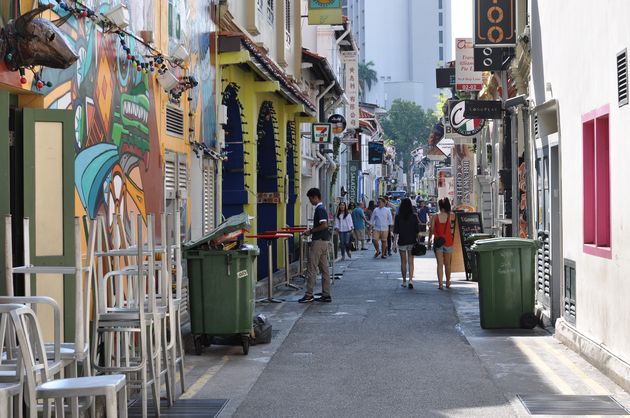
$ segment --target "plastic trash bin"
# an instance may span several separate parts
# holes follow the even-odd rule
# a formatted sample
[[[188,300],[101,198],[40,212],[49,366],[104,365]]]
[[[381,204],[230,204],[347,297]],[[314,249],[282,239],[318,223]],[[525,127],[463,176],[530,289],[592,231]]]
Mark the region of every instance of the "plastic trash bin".
[[[534,313],[535,295],[535,262],[536,252],[540,245],[539,241],[526,239],[512,238],[496,238],[477,241],[471,248],[475,256],[474,272],[479,282],[479,296],[480,318],[481,327],[486,329],[495,328],[534,328],[538,321]]]
[[[195,351],[200,355],[203,345],[208,345],[211,337],[217,336],[221,337],[240,336],[244,354],[248,354],[251,333],[253,325],[253,315],[255,303],[256,259],[259,253],[258,247],[253,245],[243,245],[231,250],[224,250],[220,248],[227,239],[233,239],[241,233],[249,229],[249,223],[246,216],[238,215],[229,219],[207,235],[197,241],[188,243],[183,246],[183,256],[187,261],[189,284],[189,304],[191,328],[195,343]]]

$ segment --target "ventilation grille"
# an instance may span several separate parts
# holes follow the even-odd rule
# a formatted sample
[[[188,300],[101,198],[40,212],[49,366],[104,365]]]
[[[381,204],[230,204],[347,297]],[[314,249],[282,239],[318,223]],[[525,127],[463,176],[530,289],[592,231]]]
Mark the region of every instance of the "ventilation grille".
[[[178,183],[177,185],[180,192],[180,197],[185,199],[187,196],[188,173],[187,170],[187,163],[184,156],[180,156],[178,160],[178,164],[179,168],[178,173]]]
[[[575,324],[576,320],[576,262],[565,258],[564,263],[564,273],[565,291],[564,318],[569,322]]]
[[[538,238],[543,244],[541,248],[537,252],[537,290],[547,298],[550,298],[550,292],[552,268],[551,256],[550,239],[549,233],[546,231],[539,231]]]
[[[167,134],[177,137],[182,138],[184,137],[184,111],[176,107],[166,105],[166,130]]]
[[[205,164],[203,171],[203,233],[206,234],[214,228],[214,203],[215,197],[214,193],[215,185],[215,180],[214,171],[211,164]]]
[[[627,55],[627,49],[625,49],[617,54],[617,72],[618,94],[618,101],[619,107],[628,104],[628,78]]]
[[[175,161],[170,159],[165,159],[165,193],[167,199],[174,199],[176,196],[176,166]]]

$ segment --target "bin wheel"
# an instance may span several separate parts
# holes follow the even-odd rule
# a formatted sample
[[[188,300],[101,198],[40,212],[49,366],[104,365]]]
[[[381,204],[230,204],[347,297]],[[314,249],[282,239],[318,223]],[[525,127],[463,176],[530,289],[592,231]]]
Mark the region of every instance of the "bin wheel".
[[[539,323],[538,318],[535,314],[531,313],[526,313],[521,316],[520,321],[521,327],[527,329],[532,329]]]
[[[244,355],[248,355],[250,343],[250,339],[249,334],[245,334],[241,336],[242,345],[243,353]]]
[[[194,346],[195,354],[197,355],[201,355],[203,350],[203,343],[202,345],[201,337],[195,337],[194,340]]]

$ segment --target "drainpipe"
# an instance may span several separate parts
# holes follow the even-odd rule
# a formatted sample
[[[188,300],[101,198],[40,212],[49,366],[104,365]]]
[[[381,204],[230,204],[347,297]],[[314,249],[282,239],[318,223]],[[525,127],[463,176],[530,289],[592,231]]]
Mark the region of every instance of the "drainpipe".
[[[317,110],[317,122],[321,121],[321,117],[320,113],[321,111],[321,107],[320,102],[327,93],[334,87],[335,83],[335,81],[333,81],[322,93],[318,95],[316,100]]]
[[[347,24],[346,23],[347,28],[345,32],[337,39],[335,43],[335,47],[333,51],[334,63],[333,72],[336,68],[337,60],[337,53],[339,46],[340,42],[344,40],[351,32],[351,24],[349,20]]]

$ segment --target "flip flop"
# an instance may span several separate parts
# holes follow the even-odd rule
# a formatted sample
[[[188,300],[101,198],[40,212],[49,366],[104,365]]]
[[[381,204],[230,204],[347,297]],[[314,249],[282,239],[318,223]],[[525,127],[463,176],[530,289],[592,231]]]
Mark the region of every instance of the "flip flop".
[[[407,287],[406,281],[405,283],[404,281],[401,285],[401,287],[405,288],[406,287]]]
[[[379,254],[380,256],[380,251],[376,251],[375,256],[374,254],[374,258],[378,258]]]
[[[413,283],[410,282],[408,285],[409,290],[410,289],[413,289],[414,288]]]

